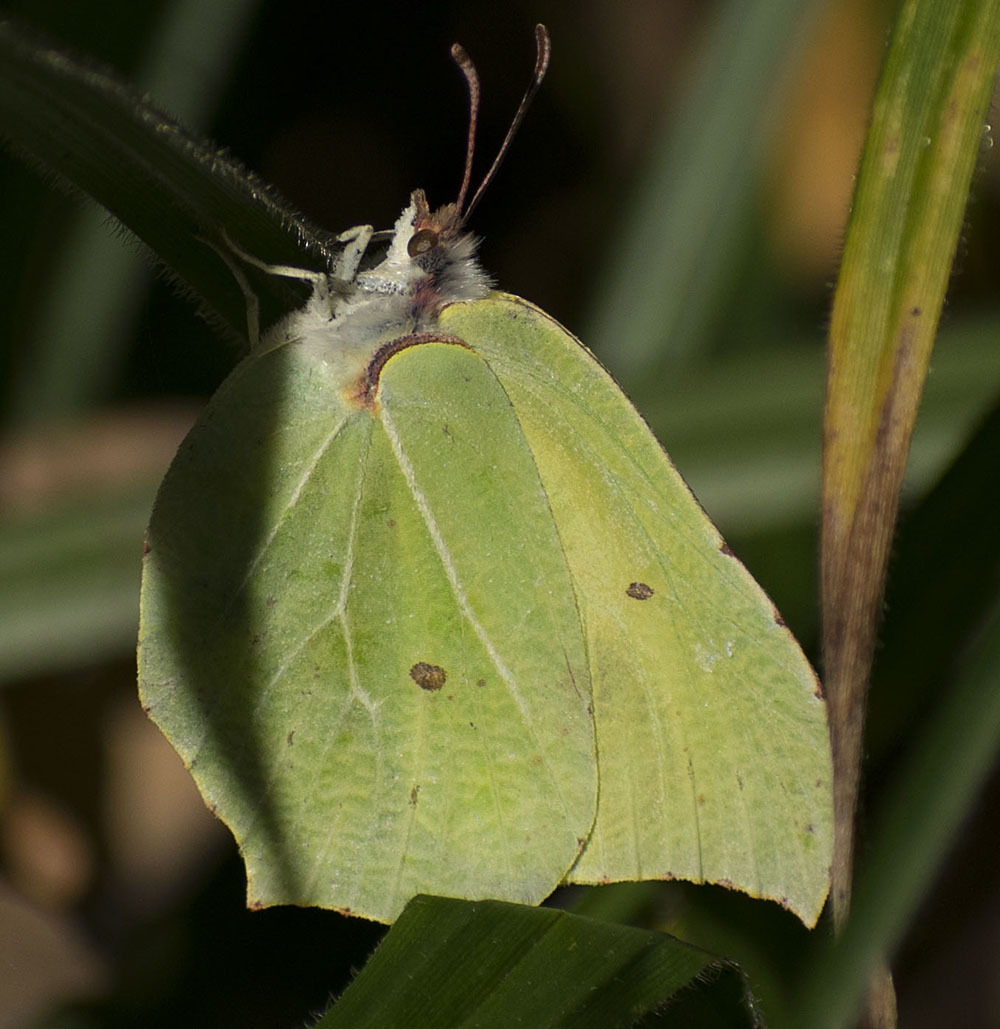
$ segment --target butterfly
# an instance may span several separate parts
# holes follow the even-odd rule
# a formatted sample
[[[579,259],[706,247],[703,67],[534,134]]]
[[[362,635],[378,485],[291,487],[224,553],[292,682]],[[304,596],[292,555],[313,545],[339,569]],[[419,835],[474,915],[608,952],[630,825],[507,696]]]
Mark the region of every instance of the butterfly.
[[[463,183],[456,202],[434,210],[418,189],[388,234],[360,226],[339,235],[337,257],[325,273],[271,264],[242,250],[231,226],[215,245],[246,295],[252,351],[221,386],[181,447],[159,491],[146,539],[139,652],[142,702],[183,757],[211,808],[230,826],[246,861],[250,905],[310,904],[389,922],[417,892],[538,903],[560,884],[656,878],[714,882],[776,900],[813,925],[826,897],[832,835],[830,760],[824,701],[815,676],[771,602],[727,547],[633,406],[590,352],[556,321],[525,300],[493,290],[467,222],[506,151],[550,61],[549,35],[540,25],[532,80],[495,162],[468,203],[480,89],[474,66],[460,46],[451,51],[468,83],[471,114]],[[262,333],[244,266],[309,285],[309,300]]]

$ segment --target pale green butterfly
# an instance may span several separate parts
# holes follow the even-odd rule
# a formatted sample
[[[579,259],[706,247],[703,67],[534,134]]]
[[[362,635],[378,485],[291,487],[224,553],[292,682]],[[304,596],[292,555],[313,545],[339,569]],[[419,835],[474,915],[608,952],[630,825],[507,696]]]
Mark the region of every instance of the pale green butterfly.
[[[483,187],[466,207],[479,83],[467,56],[455,47],[471,95],[469,150],[459,202],[432,212],[418,190],[388,236],[385,252],[368,226],[347,232],[330,275],[246,262],[312,284],[310,301],[270,329],[220,388],[179,451],[161,488],[150,523],[143,578],[140,673],[142,701],[188,764],[207,802],[231,828],[246,860],[250,905],[310,904],[391,922],[415,893],[539,903],[559,884],[672,877],[719,883],[780,902],[812,925],[825,902],[831,846],[831,777],[824,702],[813,673],[768,599],[728,549],[630,403],[589,352],[559,324],[525,300],[492,291],[464,224]],[[548,34],[539,26],[536,71],[488,182],[548,64]]]

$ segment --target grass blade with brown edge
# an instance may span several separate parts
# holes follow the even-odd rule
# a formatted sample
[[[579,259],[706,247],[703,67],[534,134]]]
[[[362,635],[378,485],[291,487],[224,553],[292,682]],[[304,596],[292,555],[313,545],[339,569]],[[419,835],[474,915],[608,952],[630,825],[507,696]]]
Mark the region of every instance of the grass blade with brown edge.
[[[859,176],[831,320],[824,433],[823,532],[821,563],[824,656],[834,757],[836,834],[832,895],[835,926],[842,928],[849,912],[854,842],[854,819],[859,778],[866,693],[899,494],[910,441],[982,135],[1000,44],[1000,4],[994,0],[943,5],[927,0],[905,0],[899,11],[879,86]]]

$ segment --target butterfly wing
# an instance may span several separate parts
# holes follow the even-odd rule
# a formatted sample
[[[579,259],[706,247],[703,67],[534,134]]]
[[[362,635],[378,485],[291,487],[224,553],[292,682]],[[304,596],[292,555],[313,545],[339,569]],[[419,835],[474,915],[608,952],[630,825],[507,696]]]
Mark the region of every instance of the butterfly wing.
[[[583,883],[670,877],[720,883],[781,902],[811,925],[816,921],[827,893],[832,836],[831,769],[824,703],[813,672],[767,596],[732,554],[637,412],[592,355],[555,321],[522,299],[497,294],[473,305],[455,305],[443,312],[442,327],[468,341],[493,369],[513,405],[545,489],[574,584],[590,662],[599,763],[599,806],[594,831],[567,881]]]
[[[386,363],[373,407],[356,404],[331,369],[309,351],[289,345],[241,363],[213,399],[185,442],[162,485],[150,524],[143,577],[140,673],[142,701],[187,763],[208,803],[231,828],[247,862],[250,904],[298,903],[331,907],[390,922],[416,892],[538,903],[564,878],[590,832],[596,805],[596,770],[587,660],[568,570],[533,460],[507,397],[483,360],[462,347],[431,343],[403,351]]]

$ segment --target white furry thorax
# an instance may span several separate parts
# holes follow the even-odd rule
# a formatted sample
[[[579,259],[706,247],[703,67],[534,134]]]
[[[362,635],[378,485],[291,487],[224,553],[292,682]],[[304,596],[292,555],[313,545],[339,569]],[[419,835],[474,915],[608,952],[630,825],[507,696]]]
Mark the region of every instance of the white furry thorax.
[[[492,283],[477,261],[478,240],[465,230],[452,204],[430,213],[423,192],[418,190],[397,220],[384,258],[376,266],[359,270],[372,228],[365,226],[343,233],[340,240],[359,240],[352,266],[335,269],[342,274],[315,275],[304,272],[302,277],[312,282],[313,293],[303,307],[285,316],[264,334],[258,350],[267,351],[286,344],[300,347],[330,365],[341,365],[346,379],[360,372],[379,348],[387,342],[419,332],[434,331],[441,309],[449,303],[481,299],[489,293]]]

